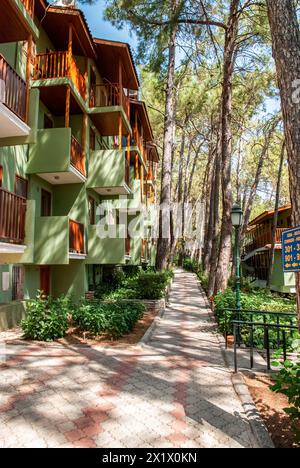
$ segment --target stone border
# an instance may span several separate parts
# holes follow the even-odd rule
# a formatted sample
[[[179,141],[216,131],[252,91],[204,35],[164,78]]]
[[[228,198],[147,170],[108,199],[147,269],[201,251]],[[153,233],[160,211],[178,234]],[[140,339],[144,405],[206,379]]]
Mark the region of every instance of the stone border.
[[[231,374],[231,379],[234,390],[240,400],[254,437],[255,438],[259,448],[265,448],[274,449],[275,447],[270,435],[259,413],[241,373],[234,374],[228,361],[225,349],[225,338],[218,332],[216,332],[224,362]],[[217,327],[216,320],[211,308],[211,305],[202,287],[201,283],[196,275],[198,286],[203,298],[210,317]]]

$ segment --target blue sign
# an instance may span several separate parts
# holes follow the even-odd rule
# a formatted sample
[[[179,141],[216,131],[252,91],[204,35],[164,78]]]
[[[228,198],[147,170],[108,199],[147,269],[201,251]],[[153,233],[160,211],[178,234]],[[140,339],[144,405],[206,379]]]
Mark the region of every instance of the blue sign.
[[[300,226],[293,229],[287,230],[282,233],[282,246],[283,268],[284,272],[300,272]]]

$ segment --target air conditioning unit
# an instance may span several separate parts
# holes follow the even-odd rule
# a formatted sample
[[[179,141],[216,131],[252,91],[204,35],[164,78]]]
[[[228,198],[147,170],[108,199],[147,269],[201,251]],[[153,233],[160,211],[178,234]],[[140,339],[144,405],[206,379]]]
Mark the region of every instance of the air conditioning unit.
[[[53,6],[67,7],[70,8],[77,8],[76,1],[77,0],[57,0],[52,3]]]

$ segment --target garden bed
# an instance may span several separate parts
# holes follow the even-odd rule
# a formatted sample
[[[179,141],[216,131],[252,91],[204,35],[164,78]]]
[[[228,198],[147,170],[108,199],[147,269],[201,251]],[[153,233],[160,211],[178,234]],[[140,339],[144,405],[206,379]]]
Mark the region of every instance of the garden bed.
[[[268,387],[273,384],[273,382],[270,376],[261,374],[257,375],[250,372],[244,372],[244,378],[258,411],[266,426],[276,448],[300,448],[300,443],[296,442],[295,436],[291,428],[291,422],[289,416],[284,412],[284,408],[289,407],[287,397],[279,393],[275,393]]]

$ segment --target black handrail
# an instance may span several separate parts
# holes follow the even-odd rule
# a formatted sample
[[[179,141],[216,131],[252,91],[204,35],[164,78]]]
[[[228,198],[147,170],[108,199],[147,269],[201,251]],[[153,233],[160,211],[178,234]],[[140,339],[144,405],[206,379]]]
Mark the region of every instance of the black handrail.
[[[284,360],[288,359],[287,358],[287,339],[286,332],[289,330],[292,335],[294,331],[297,332],[298,328],[297,326],[282,324],[265,323],[249,321],[242,321],[234,320],[232,321],[234,333],[234,368],[236,373],[238,370],[238,358],[239,338],[241,335],[241,328],[245,326],[249,328],[250,342],[250,368],[253,369],[254,365],[254,327],[260,327],[264,329],[264,346],[266,350],[267,358],[267,368],[269,372],[271,369],[271,358],[270,337],[269,333],[270,329],[275,328],[277,332],[277,341],[279,336],[278,349],[280,345],[280,330],[282,333],[282,345]]]

